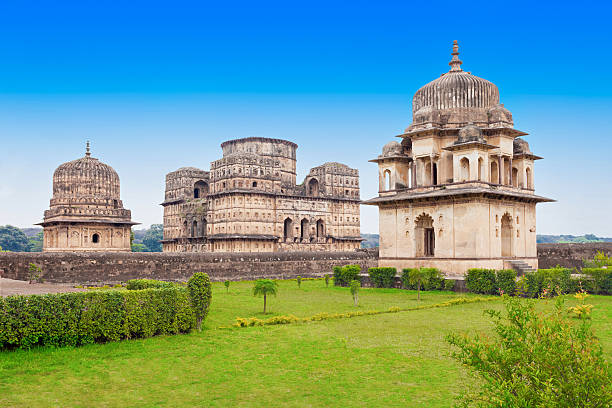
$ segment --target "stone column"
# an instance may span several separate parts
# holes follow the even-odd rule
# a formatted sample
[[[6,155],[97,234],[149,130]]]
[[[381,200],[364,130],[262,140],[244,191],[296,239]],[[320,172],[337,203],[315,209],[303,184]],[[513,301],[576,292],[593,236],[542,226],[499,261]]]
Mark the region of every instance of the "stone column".
[[[512,156],[510,156],[509,159],[509,185],[512,186],[513,184],[513,169],[512,164],[513,164],[512,160]]]
[[[498,182],[500,185],[503,184],[503,172],[502,167],[503,169],[503,163],[502,156],[500,153],[498,156]]]
[[[418,186],[417,179],[417,165],[418,159],[414,158],[416,159],[413,159],[412,168],[413,172],[412,187],[415,188]]]

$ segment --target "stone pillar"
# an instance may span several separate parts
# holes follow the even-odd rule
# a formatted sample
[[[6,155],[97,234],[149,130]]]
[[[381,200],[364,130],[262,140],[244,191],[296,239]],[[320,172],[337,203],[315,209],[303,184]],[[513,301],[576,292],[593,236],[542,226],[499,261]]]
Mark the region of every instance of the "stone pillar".
[[[418,169],[417,162],[418,164],[418,160],[416,157],[413,161],[413,188],[415,188],[419,185],[417,181]]]
[[[512,177],[513,171],[513,167],[512,156],[510,156],[509,159],[509,185],[512,186],[513,184],[513,175]]]
[[[498,156],[498,181],[501,186],[503,183],[503,163],[502,156],[500,153]]]

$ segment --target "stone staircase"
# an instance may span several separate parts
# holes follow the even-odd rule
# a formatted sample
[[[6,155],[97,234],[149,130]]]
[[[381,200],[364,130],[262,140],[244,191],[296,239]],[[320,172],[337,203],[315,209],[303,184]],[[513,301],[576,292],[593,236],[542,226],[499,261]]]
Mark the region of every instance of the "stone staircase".
[[[512,260],[514,261],[509,261],[509,262],[513,269],[517,271],[517,274],[519,277],[524,275],[527,273],[535,272],[535,268],[534,270],[530,265],[523,261],[517,260]]]

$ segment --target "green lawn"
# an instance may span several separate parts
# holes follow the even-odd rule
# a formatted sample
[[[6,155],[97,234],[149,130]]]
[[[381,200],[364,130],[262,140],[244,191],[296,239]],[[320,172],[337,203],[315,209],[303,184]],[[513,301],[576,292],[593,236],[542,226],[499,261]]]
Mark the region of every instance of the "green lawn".
[[[0,353],[0,407],[93,406],[173,406],[251,407],[403,406],[449,407],[454,397],[471,382],[464,369],[448,356],[450,349],[443,337],[450,332],[466,330],[490,331],[490,323],[483,315],[483,309],[503,307],[500,301],[459,305],[450,307],[288,325],[241,328],[229,328],[237,317],[262,317],[262,299],[251,296],[252,282],[232,282],[229,295],[222,284],[215,284],[211,312],[201,333],[87,346],[75,349],[46,349]],[[342,312],[358,310],[383,310],[393,306],[406,307],[417,304],[416,292],[390,289],[361,289],[359,309],[353,306],[351,296],[347,288],[325,288],[324,281],[302,281],[302,288],[298,289],[295,281],[280,281],[279,295],[270,299],[268,317],[278,314],[294,314],[301,317],[323,312]],[[593,297],[588,300],[595,305],[593,319],[596,332],[601,339],[607,357],[612,356],[612,297]],[[450,292],[423,292],[421,304],[438,303],[459,296]],[[553,302],[541,302],[541,307],[552,307]]]

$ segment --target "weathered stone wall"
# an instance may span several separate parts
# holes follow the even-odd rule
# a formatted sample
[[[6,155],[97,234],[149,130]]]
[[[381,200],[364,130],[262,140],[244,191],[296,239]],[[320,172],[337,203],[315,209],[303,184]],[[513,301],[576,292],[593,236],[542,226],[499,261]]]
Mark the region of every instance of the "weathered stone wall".
[[[544,269],[553,267],[557,265],[573,268],[573,267],[580,268],[583,264],[583,260],[591,258],[600,250],[609,256],[612,255],[612,242],[602,242],[602,243],[566,244],[537,244],[539,264],[539,268]]]
[[[244,254],[228,253],[14,253],[8,252],[0,253],[0,273],[4,278],[27,280],[29,263],[34,263],[42,269],[44,279],[48,282],[81,283],[116,283],[138,278],[148,278],[179,281],[188,279],[194,272],[206,272],[214,281],[233,280],[245,280],[261,278],[293,278],[297,276],[310,277],[322,276],[327,273],[331,273],[334,265],[359,264],[364,272],[368,268],[377,266],[378,250],[363,250],[351,252],[312,252]]]

